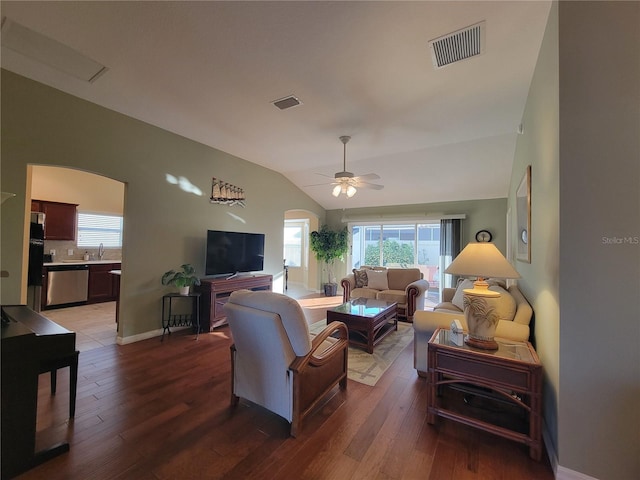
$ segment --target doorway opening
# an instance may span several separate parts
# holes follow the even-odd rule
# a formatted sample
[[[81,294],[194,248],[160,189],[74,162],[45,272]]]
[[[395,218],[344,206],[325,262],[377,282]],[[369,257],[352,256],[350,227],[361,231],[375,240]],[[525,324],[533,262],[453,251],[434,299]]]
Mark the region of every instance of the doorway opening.
[[[63,238],[44,238],[43,283],[40,305],[41,313],[48,318],[66,328],[76,332],[76,347],[81,351],[116,343],[118,330],[117,313],[120,277],[122,269],[122,249],[125,183],[100,175],[65,167],[37,165],[29,165],[27,194],[31,196],[32,205],[49,204],[76,205],[71,214],[75,233]],[[52,305],[47,299],[47,281],[48,269],[65,268],[77,264],[87,265],[89,271],[86,300],[75,304]],[[50,221],[58,219],[50,215]],[[47,219],[45,214],[45,232]]]
[[[283,294],[292,289],[296,291],[318,291],[318,265],[314,255],[310,255],[309,242],[309,232],[318,229],[319,220],[316,215],[304,210],[290,210],[285,212],[283,242],[283,261],[284,267]]]

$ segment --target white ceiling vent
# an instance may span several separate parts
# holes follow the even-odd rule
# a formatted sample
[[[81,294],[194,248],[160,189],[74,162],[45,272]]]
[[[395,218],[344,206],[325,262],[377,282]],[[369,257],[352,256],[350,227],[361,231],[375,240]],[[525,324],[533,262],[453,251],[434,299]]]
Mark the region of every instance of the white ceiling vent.
[[[296,97],[292,95],[279,99],[271,102],[271,103],[280,109],[283,110],[300,105],[302,102]]]
[[[431,50],[433,63],[436,69],[442,68],[450,64],[484,53],[485,21],[429,41],[429,45]]]
[[[28,28],[6,17],[2,21],[1,41],[3,48],[7,48],[34,61],[42,63],[67,74],[88,82],[93,82],[108,69],[103,65],[75,50],[57,41]]]

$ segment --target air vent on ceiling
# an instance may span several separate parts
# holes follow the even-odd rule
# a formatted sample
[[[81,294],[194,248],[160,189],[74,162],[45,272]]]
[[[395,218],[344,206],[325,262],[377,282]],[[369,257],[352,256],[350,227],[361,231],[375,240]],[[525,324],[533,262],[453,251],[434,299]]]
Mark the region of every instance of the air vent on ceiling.
[[[435,68],[442,68],[450,64],[484,53],[484,41],[485,21],[479,23],[471,26],[429,41],[429,45],[431,50],[433,63]]]
[[[282,110],[297,106],[302,103],[298,98],[292,95],[270,102],[277,107]]]
[[[19,54],[85,81],[92,82],[108,70],[107,67],[95,61],[81,53],[53,39],[41,34],[5,17],[2,23],[1,43],[3,48],[7,48]]]

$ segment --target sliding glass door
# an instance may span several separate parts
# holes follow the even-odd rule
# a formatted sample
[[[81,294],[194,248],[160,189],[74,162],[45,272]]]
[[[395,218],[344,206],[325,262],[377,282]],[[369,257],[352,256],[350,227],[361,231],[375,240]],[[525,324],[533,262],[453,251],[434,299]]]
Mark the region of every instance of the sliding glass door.
[[[351,237],[351,268],[359,268],[363,266],[384,266],[390,268],[419,268],[422,272],[424,277],[430,284],[428,299],[434,302],[439,301],[440,295],[440,223],[436,221],[431,223],[405,223],[397,224],[393,223],[375,224],[350,224]]]

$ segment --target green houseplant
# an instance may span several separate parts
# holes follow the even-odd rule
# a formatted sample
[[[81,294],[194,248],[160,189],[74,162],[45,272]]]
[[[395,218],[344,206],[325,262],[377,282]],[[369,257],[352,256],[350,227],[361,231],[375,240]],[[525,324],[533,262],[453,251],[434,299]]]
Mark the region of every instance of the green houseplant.
[[[343,260],[348,250],[348,231],[346,227],[341,230],[335,231],[325,224],[317,231],[310,232],[310,247],[316,256],[317,260],[324,263],[327,274],[327,283],[324,284],[324,291],[326,296],[335,296],[337,292],[337,284],[333,269],[334,264],[337,259]]]
[[[180,294],[185,295],[189,294],[189,289],[191,285],[200,285],[200,281],[199,277],[195,275],[195,270],[193,266],[189,264],[184,264],[180,266],[181,270],[171,270],[164,273],[162,277],[162,285],[172,285],[179,288]]]

